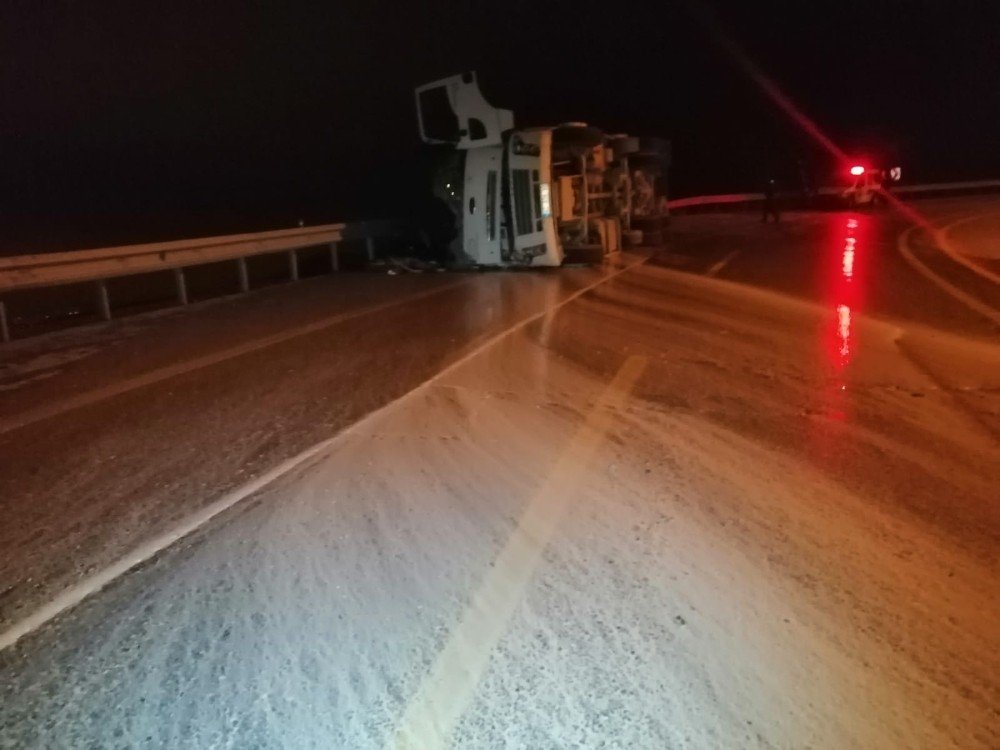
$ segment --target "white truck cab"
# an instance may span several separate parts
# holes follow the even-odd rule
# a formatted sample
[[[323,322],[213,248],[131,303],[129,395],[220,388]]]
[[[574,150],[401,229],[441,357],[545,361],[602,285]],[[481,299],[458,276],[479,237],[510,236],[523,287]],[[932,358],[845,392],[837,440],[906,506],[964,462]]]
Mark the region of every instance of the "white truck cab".
[[[551,134],[545,130],[515,130],[512,111],[491,107],[481,93],[474,73],[465,73],[420,86],[415,90],[420,138],[429,145],[451,147],[442,156],[432,187],[436,197],[444,201],[456,216],[459,232],[450,247],[457,257],[468,264],[493,266],[512,265],[557,266],[563,261],[563,252],[555,231],[551,210]]]

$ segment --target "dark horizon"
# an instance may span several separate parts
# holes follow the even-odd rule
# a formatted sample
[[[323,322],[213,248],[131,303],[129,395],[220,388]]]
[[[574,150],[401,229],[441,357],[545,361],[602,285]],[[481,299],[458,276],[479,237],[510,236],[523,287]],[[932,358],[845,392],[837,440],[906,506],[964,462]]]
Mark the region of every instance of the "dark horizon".
[[[675,195],[755,189],[765,173],[793,182],[791,168],[799,157],[811,164],[818,182],[827,182],[834,165],[726,57],[681,4],[584,2],[543,6],[518,1],[478,8],[443,1],[402,8],[390,3],[297,4],[275,9],[179,2],[152,10],[129,4],[7,3],[1,34],[6,57],[0,88],[5,106],[0,128],[6,162],[0,187],[0,254],[283,225],[398,215],[421,185],[412,90],[417,84],[465,70],[476,70],[488,100],[512,110],[521,126],[583,120],[608,130],[669,137],[675,146],[670,191]],[[849,152],[898,161],[908,182],[1000,176],[997,128],[1000,109],[996,12],[983,3],[741,3],[721,0],[711,4],[729,34],[835,142]]]

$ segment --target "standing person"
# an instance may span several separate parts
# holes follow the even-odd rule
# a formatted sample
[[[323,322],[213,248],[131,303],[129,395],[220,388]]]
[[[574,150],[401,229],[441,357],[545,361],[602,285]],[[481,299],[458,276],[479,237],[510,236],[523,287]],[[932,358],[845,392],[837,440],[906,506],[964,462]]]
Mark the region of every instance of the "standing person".
[[[814,196],[814,191],[811,176],[807,168],[803,159],[799,158],[797,162],[802,193],[803,205],[808,208],[812,207]]]
[[[765,224],[772,215],[776,224],[780,222],[780,215],[777,207],[776,194],[776,184],[774,179],[768,179],[765,183],[763,192],[764,196],[763,209],[761,221]]]

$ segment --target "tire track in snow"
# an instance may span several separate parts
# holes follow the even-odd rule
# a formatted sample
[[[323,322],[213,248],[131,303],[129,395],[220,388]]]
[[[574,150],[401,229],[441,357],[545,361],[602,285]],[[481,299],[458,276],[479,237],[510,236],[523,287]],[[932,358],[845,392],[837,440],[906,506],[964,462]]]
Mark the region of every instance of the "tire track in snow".
[[[385,310],[444,292],[469,283],[468,278],[457,282],[389,301],[334,315],[304,325],[203,356],[157,369],[104,387],[81,393],[61,401],[40,406],[0,421],[0,435],[87,406],[151,385],[201,369],[205,368],[297,338],[319,332],[347,321]]]

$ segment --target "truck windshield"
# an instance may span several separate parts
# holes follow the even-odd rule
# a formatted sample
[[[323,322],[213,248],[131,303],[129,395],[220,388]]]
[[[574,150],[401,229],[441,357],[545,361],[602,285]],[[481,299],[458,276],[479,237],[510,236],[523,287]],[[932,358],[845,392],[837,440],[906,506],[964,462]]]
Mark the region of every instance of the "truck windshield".
[[[450,142],[458,142],[460,137],[458,120],[449,100],[445,86],[439,86],[419,92],[419,105],[424,137],[431,140]]]

